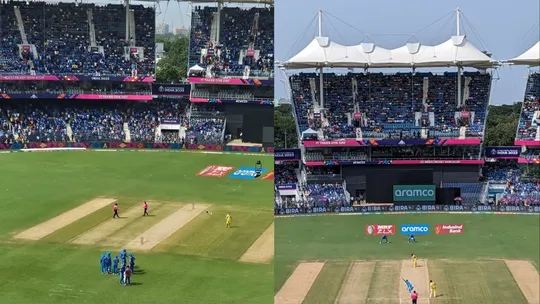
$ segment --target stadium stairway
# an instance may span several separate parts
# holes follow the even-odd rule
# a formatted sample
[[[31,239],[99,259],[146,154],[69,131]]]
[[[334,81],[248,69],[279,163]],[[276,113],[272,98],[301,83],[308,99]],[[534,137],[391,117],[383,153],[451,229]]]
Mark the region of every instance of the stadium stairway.
[[[17,23],[18,28],[20,33],[23,44],[29,44],[28,41],[26,33],[24,27],[24,25],[22,17],[20,10],[18,6],[14,6],[14,12],[16,17]],[[36,48],[34,44],[31,47],[32,57],[36,57],[38,53]],[[30,59],[29,64],[29,66],[32,73],[33,74],[34,74],[35,68],[33,63]]]
[[[309,80],[311,92],[311,96],[312,96],[313,103],[316,103],[317,97],[316,86],[317,88],[316,82],[314,78],[310,78]]]
[[[20,10],[18,6],[14,6],[14,12],[16,17],[18,29],[19,29],[21,36],[21,37],[23,44],[29,44],[28,41],[24,27],[24,22],[23,24],[22,16]]]
[[[93,13],[91,9],[88,9],[87,12],[87,17],[89,28],[89,34],[90,42],[90,46],[94,47],[97,46],[95,30],[95,26],[93,20]]]
[[[466,138],[466,134],[467,128],[465,127],[460,127],[459,132],[459,139],[464,139]]]
[[[179,134],[180,138],[185,138],[186,136],[186,127],[182,126],[179,129]]]
[[[218,36],[219,26],[218,28],[219,17],[219,13],[215,12],[213,15],[211,24],[210,35],[210,42],[214,42],[213,43],[217,42]]]
[[[472,78],[470,77],[466,77],[465,79],[463,95],[463,102],[466,103],[470,96],[470,84],[472,80]]]
[[[70,124],[68,122],[66,125],[66,134],[71,142],[72,140],[73,142],[73,132]]]
[[[157,142],[162,142],[161,137],[162,133],[161,132],[161,125],[158,125],[155,129],[155,136],[154,141]]]
[[[425,112],[428,107],[427,101],[429,94],[429,77],[424,77],[423,80],[423,96],[422,101],[424,108],[424,110]]]
[[[124,122],[123,125],[123,129],[125,136],[125,140],[127,143],[131,142],[131,137],[129,128],[129,124],[126,122]]]

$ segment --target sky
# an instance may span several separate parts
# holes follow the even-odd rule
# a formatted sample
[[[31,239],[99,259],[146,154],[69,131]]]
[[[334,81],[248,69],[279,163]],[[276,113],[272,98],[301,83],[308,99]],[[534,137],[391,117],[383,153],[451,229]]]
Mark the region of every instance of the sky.
[[[495,60],[511,59],[520,55],[540,40],[540,1],[536,0],[493,1],[481,0],[447,0],[443,1],[413,0],[387,0],[371,1],[345,0],[275,0],[275,56],[277,60],[286,61],[305,47],[317,33],[317,10],[323,10],[323,35],[341,44],[350,45],[362,42],[372,42],[386,48],[395,48],[410,42],[418,42],[429,45],[439,44],[454,35],[456,31],[455,11],[458,6],[462,13],[461,29],[470,41],[481,50],[487,50]],[[528,69],[524,67],[512,66],[503,66],[493,73],[494,82],[492,83],[491,104],[509,104],[523,99]],[[287,97],[287,92],[282,82],[285,79],[282,72],[276,71],[276,99]],[[387,69],[387,73],[396,71]]]

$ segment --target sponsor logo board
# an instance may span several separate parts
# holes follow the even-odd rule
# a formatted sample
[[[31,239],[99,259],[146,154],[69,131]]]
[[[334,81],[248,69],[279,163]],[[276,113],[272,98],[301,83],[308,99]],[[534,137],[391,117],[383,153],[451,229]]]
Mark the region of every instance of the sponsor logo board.
[[[404,224],[400,226],[400,230],[401,234],[408,235],[412,234],[417,235],[424,235],[429,234],[429,225],[427,224]]]
[[[435,201],[435,196],[436,190],[435,185],[393,185],[393,197],[395,202],[431,202]]]
[[[209,165],[211,166],[208,166],[204,169],[197,173],[197,176],[215,177],[219,177],[219,178],[223,177],[228,173],[233,170],[233,167],[225,166]]]
[[[382,225],[376,224],[374,225],[366,225],[366,235],[381,235],[385,234],[390,235],[394,235],[395,231],[395,226],[393,225]]]
[[[257,170],[256,168],[245,167],[241,167],[235,171],[229,176],[230,178],[245,179],[255,179]],[[261,174],[268,170],[264,168],[263,168],[260,171]]]
[[[435,228],[436,235],[437,234],[463,234],[464,232],[464,225],[462,224],[437,224]]]

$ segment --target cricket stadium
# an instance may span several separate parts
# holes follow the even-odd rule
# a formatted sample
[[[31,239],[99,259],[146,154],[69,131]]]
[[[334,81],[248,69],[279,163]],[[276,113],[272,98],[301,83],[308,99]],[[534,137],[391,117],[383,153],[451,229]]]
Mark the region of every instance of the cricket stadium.
[[[171,3],[166,6],[191,18],[190,32],[163,33],[156,22],[160,11],[165,14],[165,4],[139,2],[118,4],[28,2],[7,1],[0,4],[0,26],[3,38],[0,50],[0,155],[2,166],[0,200],[4,205],[0,218],[0,264],[2,269],[0,303],[135,303],[272,303],[274,233],[272,209],[264,197],[271,197],[273,174],[273,65],[268,55],[273,47],[273,10],[271,3],[246,6],[232,3]],[[103,271],[102,254],[110,253],[109,263],[123,249],[133,257],[132,272],[121,271],[120,276]],[[175,55],[182,61],[185,73],[177,78]],[[226,36],[240,28],[246,31],[243,35]]]
[[[539,43],[535,41],[515,55],[514,59],[495,61],[488,52],[478,49],[463,33],[463,13],[458,9],[448,16],[456,24],[451,37],[440,37],[441,44],[426,45],[412,42],[394,49],[387,49],[377,43],[339,44],[339,35],[325,36],[331,30],[321,24],[338,24],[339,18],[325,11],[318,11],[316,37],[280,63],[287,74],[288,100],[280,100],[280,107],[288,106],[294,119],[298,141],[297,146],[275,147],[275,304],[337,303],[342,304],[387,304],[410,303],[439,304],[512,303],[529,304],[540,303],[540,195],[538,167],[540,135],[537,116],[540,93],[540,75],[534,66],[540,65]],[[485,131],[495,70],[506,68],[510,63],[530,67],[514,138],[509,146],[485,146]],[[276,46],[280,46],[280,34],[276,31]],[[310,73],[298,71],[309,68],[316,69]],[[447,69],[441,74],[431,70]],[[398,69],[397,74],[386,69]]]

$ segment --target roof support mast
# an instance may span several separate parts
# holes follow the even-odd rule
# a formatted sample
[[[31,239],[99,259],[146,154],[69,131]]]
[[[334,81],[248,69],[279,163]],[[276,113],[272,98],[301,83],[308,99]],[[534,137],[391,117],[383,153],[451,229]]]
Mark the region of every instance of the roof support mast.
[[[129,16],[130,4],[130,0],[125,0],[126,12],[126,43],[128,43],[131,47],[130,26],[130,20]]]
[[[217,12],[216,19],[217,17],[216,28],[216,39],[215,44],[218,45],[220,44],[220,35],[221,17],[221,13],[223,6],[223,1],[219,1],[217,4]]]
[[[461,95],[462,89],[462,67],[458,62],[457,64],[457,69],[458,67],[457,76],[457,106],[461,108],[462,102],[462,93]],[[459,6],[456,10],[456,36],[460,36],[461,35],[460,30],[460,11]]]
[[[323,66],[321,66],[319,72],[320,70],[319,83],[320,81],[320,86],[319,90],[320,94],[319,98],[320,100],[320,108],[323,109],[324,107],[324,87],[323,70]],[[322,10],[318,10],[318,37],[322,37]]]

